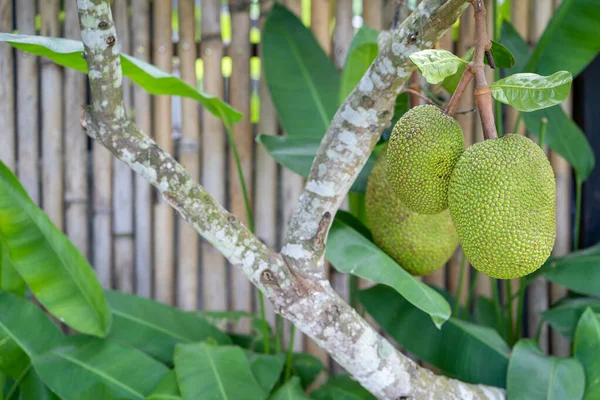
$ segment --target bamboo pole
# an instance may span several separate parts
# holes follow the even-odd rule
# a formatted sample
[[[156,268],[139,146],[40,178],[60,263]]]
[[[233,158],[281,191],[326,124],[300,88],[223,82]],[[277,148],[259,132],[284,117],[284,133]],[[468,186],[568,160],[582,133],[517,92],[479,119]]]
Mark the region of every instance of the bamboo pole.
[[[311,30],[315,36],[318,42],[326,53],[330,55],[332,43],[330,33],[331,13],[331,7],[330,0],[312,0],[311,7]]]
[[[38,108],[39,104],[38,89],[39,80],[38,69],[38,57],[19,50],[16,57],[17,92],[16,97],[18,148],[17,176],[35,204],[40,204],[39,149],[39,115]],[[35,27],[36,4],[35,0],[21,0],[18,7],[14,10],[16,15],[16,28],[22,34],[36,34]]]
[[[156,245],[154,249],[155,270],[154,295],[158,301],[168,304],[173,304],[174,300],[174,213],[170,206],[160,198],[154,206],[155,228],[154,232]],[[153,63],[161,69],[168,72],[172,71],[172,59],[173,55],[171,23],[172,4],[170,0],[154,0],[153,7]],[[174,145],[172,137],[172,123],[171,98],[167,96],[154,96],[154,127],[156,140],[160,147],[170,154],[174,154]]]
[[[121,161],[114,159],[113,164],[114,173],[113,188],[113,232],[114,264],[116,287],[120,292],[133,293],[135,277],[134,268],[134,231],[133,202],[134,198],[133,185],[133,175],[131,169]],[[130,27],[128,13],[129,1],[124,0],[114,3],[113,11],[117,33],[121,47],[123,53],[131,54],[131,48]],[[132,108],[131,83],[128,79],[123,79],[124,102],[127,109]]]
[[[0,160],[9,168],[14,171],[16,167],[16,159],[15,154],[16,148],[15,109],[15,94],[13,84],[15,78],[15,74],[13,69],[14,57],[14,51],[12,47],[5,43],[0,43],[0,82],[4,82],[0,87],[0,114],[0,125],[5,133],[3,133],[0,148]],[[0,0],[0,32],[11,32],[13,29],[13,19],[12,0]]]
[[[376,29],[380,31],[384,29],[383,16],[383,12],[384,4],[383,0],[363,0],[363,4],[362,8],[363,12],[363,23],[367,26]]]
[[[202,185],[218,203],[225,204],[226,158],[226,134],[222,122],[204,110],[203,115],[202,140]],[[202,31],[201,52],[205,71],[203,79],[204,91],[209,94],[222,97],[224,92],[224,84],[221,72],[221,62],[223,55],[223,45],[220,34],[220,0],[207,0],[202,2],[202,20],[201,27]],[[217,250],[203,239],[202,252],[203,275],[202,280],[203,310],[226,310],[228,306],[227,297],[228,286],[225,260]]]
[[[199,263],[199,238],[191,226],[185,223],[179,223],[179,241],[178,245],[179,259],[177,285],[177,305],[184,310],[196,310],[198,303]],[[178,52],[180,59],[181,78],[192,86],[197,87],[196,66],[197,54],[195,40],[195,5],[194,0],[179,0],[179,34]],[[180,162],[190,174],[194,180],[199,181],[200,177],[200,138],[199,109],[197,103],[191,99],[182,99],[182,135],[180,145]]]
[[[135,262],[136,294],[145,297],[152,297],[152,261],[153,257],[152,242],[153,215],[152,211],[151,186],[140,176],[136,174],[134,179],[135,195],[134,231],[135,235]],[[133,12],[132,17],[132,50],[134,55],[141,60],[150,61],[151,50],[150,45],[150,6],[148,0],[131,0]],[[147,92],[135,84],[133,90],[133,103],[136,125],[148,135],[152,137],[151,97]]]

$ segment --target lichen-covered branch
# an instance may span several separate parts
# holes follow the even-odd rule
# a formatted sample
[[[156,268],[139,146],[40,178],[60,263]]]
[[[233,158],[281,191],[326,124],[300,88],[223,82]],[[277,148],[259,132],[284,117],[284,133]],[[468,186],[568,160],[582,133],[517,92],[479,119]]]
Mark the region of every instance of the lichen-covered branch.
[[[468,4],[467,0],[425,0],[403,23],[389,32],[383,32],[380,37],[379,54],[357,86],[344,102],[334,117],[322,141],[303,192],[288,228],[286,241],[281,253],[303,276],[318,278],[323,274],[321,259],[324,253],[311,251],[321,216],[328,212],[334,215],[370,155],[382,132],[388,127],[392,117],[395,100],[415,67],[408,57],[414,52],[432,47],[445,32],[456,20]]]
[[[123,103],[121,71],[117,40],[108,0],[77,0],[91,87],[92,105],[84,114],[82,121],[89,135],[102,144],[118,158],[148,180],[194,229],[211,243],[236,267],[241,269],[252,283],[268,297],[277,311],[313,339],[331,355],[366,388],[380,399],[483,399],[504,399],[504,393],[500,389],[468,384],[436,375],[421,367],[399,352],[370,326],[362,317],[336,294],[327,280],[304,277],[283,257],[269,249],[232,215],[224,209],[197,183],[191,178],[179,163],[136,127],[128,118]],[[332,215],[325,212],[317,217],[312,252],[321,253]],[[357,112],[355,108],[345,112],[372,115],[366,108]],[[352,117],[351,122],[360,123],[362,117]],[[427,18],[437,18],[434,13]]]

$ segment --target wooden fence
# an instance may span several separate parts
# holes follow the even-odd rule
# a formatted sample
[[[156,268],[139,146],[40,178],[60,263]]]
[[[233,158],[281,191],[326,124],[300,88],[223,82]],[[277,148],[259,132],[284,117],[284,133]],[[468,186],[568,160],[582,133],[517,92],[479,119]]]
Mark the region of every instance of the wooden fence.
[[[254,289],[240,272],[229,266],[222,256],[193,232],[142,178],[86,137],[80,126],[81,106],[87,102],[85,76],[0,44],[0,159],[15,171],[32,198],[89,258],[104,286],[149,297],[187,309],[257,311]],[[270,246],[279,247],[287,224],[303,186],[303,179],[282,168],[253,140],[257,133],[282,134],[266,84],[251,68],[260,56],[260,44],[250,41],[250,31],[261,26],[271,2],[204,0],[113,0],[113,10],[122,51],[151,62],[211,94],[224,98],[244,114],[244,119],[232,128],[250,194],[257,235]],[[149,95],[137,86],[125,83],[125,101],[139,127],[180,160],[187,170],[218,200],[247,224],[243,196],[223,124],[192,100]],[[361,22],[378,30],[390,25],[394,7],[393,0],[295,0],[282,2],[303,19],[338,67],[342,65],[356,28]],[[0,0],[0,31],[80,38],[74,0]],[[536,43],[559,0],[512,0],[512,23],[531,44]],[[560,157],[549,155],[557,177],[558,236],[554,253],[563,254],[569,251],[571,224],[569,208],[571,193],[571,169]],[[526,302],[527,332],[533,336],[539,323],[539,312],[564,293],[564,289],[540,280],[530,288]],[[467,12],[461,18],[456,42],[450,32],[440,41],[440,46],[463,55],[474,42],[473,13]],[[457,292],[461,255],[457,252],[447,267],[424,280]],[[458,116],[468,144],[482,139],[481,127],[474,113]],[[560,355],[568,354],[569,344],[560,334],[541,332],[542,347]],[[331,279],[338,292],[348,298],[348,278],[331,270]],[[298,333],[294,347],[328,357]],[[477,292],[491,297],[492,289],[489,278],[479,275],[476,282]],[[473,95],[468,90],[459,108],[473,108]],[[505,125],[514,126],[515,114],[507,109]],[[469,285],[464,285],[463,300]],[[266,313],[274,320],[271,308]]]

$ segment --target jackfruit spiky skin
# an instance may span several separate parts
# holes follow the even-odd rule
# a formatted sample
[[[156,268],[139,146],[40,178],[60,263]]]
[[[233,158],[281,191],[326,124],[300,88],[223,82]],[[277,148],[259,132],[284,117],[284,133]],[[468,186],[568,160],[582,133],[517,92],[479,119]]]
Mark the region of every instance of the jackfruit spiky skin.
[[[432,215],[423,215],[412,211],[403,205],[388,183],[385,166],[386,160],[386,149],[380,155],[372,170],[368,180],[366,192],[366,212],[368,221],[375,243],[386,253],[412,275],[427,275],[442,267],[454,252],[458,244],[458,238],[448,210]]]
[[[477,143],[469,147],[460,158],[451,177],[449,192],[449,209],[465,254],[473,266],[481,272],[494,278],[507,279],[519,278],[537,270],[551,254],[556,234],[556,194],[554,174],[550,164],[543,151],[529,139],[523,136],[508,134],[503,137]]]
[[[431,105],[422,105],[409,110],[398,122],[393,129],[389,142],[387,171],[389,182],[403,203],[413,211],[423,214],[436,214],[448,208],[447,194],[449,181],[454,167],[464,149],[464,137],[459,123],[454,119],[444,114],[438,107]]]

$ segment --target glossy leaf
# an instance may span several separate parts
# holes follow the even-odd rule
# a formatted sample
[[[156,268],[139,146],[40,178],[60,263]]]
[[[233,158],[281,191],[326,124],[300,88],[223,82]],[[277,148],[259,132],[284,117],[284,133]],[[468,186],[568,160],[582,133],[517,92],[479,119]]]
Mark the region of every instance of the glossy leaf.
[[[265,396],[269,394],[279,379],[286,361],[286,356],[284,353],[274,354],[270,355],[250,352],[247,352],[246,354],[252,372],[256,380],[264,392]]]
[[[278,389],[274,393],[268,400],[310,400],[306,395],[298,377],[294,376],[286,383]]]
[[[460,66],[467,64],[467,61],[463,60],[447,50],[437,49],[428,49],[412,53],[410,56],[411,61],[416,65],[423,76],[429,84],[436,84],[443,81],[447,77],[456,73]]]
[[[121,399],[145,399],[168,371],[167,367],[136,349],[108,339],[102,340],[87,336],[74,336],[66,338],[56,347],[40,355],[33,357],[33,365],[42,380],[56,393],[65,400],[78,399],[88,390],[95,385],[105,385],[113,397]]]
[[[309,137],[279,136],[260,134],[257,138],[257,142],[263,145],[266,151],[282,166],[302,176],[307,177],[309,173],[314,159],[317,153],[321,140],[320,138]],[[363,168],[350,190],[361,193],[365,192],[368,177],[374,165],[378,151],[374,151]]]
[[[577,323],[586,308],[590,308],[596,312],[600,312],[600,299],[583,297],[578,298],[564,298],[547,310],[541,313],[542,320],[546,322],[562,335],[568,338],[572,338],[574,336]]]
[[[501,43],[513,54],[515,54],[515,63],[513,67],[509,69],[508,73],[516,73],[523,72],[525,66],[530,56],[530,47],[523,39],[513,25],[509,22],[505,20],[501,26]]]
[[[266,398],[263,390],[254,377],[244,351],[237,347],[231,346],[215,346],[204,342],[195,344],[180,344],[176,346],[175,355],[175,368],[180,389],[184,400],[207,399],[223,400],[248,399],[254,399],[258,400]]]
[[[271,10],[264,28],[263,55],[265,78],[284,130],[289,136],[323,137],[339,105],[340,77],[333,63],[321,48],[310,30],[291,12],[281,5],[275,4]]]
[[[371,64],[378,54],[378,34],[377,30],[367,27],[362,27],[355,35],[351,43],[345,62],[341,78],[340,105],[345,99],[358,84],[360,80],[368,69]]]
[[[454,318],[450,318],[439,330],[432,326],[427,315],[409,303],[392,289],[381,285],[360,292],[359,299],[367,311],[383,329],[390,336],[406,350],[450,375],[466,382],[481,383],[501,387],[505,386],[510,349],[497,332],[492,329]]]
[[[493,55],[496,66],[496,68],[511,68],[515,66],[516,60],[514,56],[509,49],[500,43],[495,41],[491,41],[492,43],[491,51]],[[488,61],[486,57],[484,57],[485,64],[488,64]]]
[[[30,365],[30,357],[43,352],[62,340],[62,335],[58,329],[42,310],[29,301],[8,292],[0,292],[0,370],[8,376],[17,379],[23,379]]]
[[[41,380],[33,368],[30,368],[25,376],[20,383],[19,387],[22,399],[25,400],[29,399],[42,400],[60,400],[60,398],[45,385]],[[103,397],[102,400],[106,400]]]
[[[304,388],[308,388],[315,380],[320,373],[325,369],[325,365],[318,358],[311,354],[307,353],[294,353],[292,356],[292,370],[293,374],[299,377]]]
[[[574,357],[580,361],[584,369],[586,386],[585,391],[584,400],[592,400],[600,398],[600,359],[598,356],[600,353],[600,321],[599,317],[591,308],[587,308],[581,317],[577,325],[573,349]]]
[[[311,392],[311,398],[317,400],[375,400],[375,397],[365,389],[356,381],[347,375],[338,375],[330,378],[327,383],[316,390]]]
[[[227,121],[231,124],[238,122],[241,118],[242,114],[217,97],[207,94],[191,86],[173,75],[167,73],[148,63],[125,54],[121,54],[122,73],[149,93],[155,95],[164,95],[179,96],[191,98],[199,102],[210,112],[217,117]],[[87,74],[87,63],[82,56],[84,48],[82,42],[68,39],[28,35],[20,35],[5,33],[0,33],[0,42],[6,42],[16,48],[35,55],[46,57],[58,64],[78,71]]]
[[[146,400],[181,400],[181,394],[178,385],[175,370],[171,370],[166,374],[164,376],[152,391],[146,398]]]
[[[552,282],[565,286],[575,292],[595,296],[600,296],[600,286],[596,283],[600,282],[600,253],[598,252],[600,246],[596,245],[588,249],[572,253],[562,257],[549,259],[541,268],[543,271],[543,276]]]
[[[507,376],[507,397],[512,400],[539,400],[562,399],[581,399],[584,391],[585,379],[584,372],[580,362],[572,358],[561,358],[546,356],[534,340],[521,340],[515,345],[510,359]]]
[[[0,162],[0,236],[8,251],[8,256],[12,265],[27,284],[40,303],[59,319],[80,332],[103,337],[108,333],[112,318],[100,284],[87,260],[61,231],[54,226],[46,214],[33,203],[15,176],[4,164]]]
[[[475,308],[475,322],[480,325],[488,327],[495,330],[497,329],[496,314],[495,307],[493,301],[485,297],[477,297]]]
[[[453,94],[455,91],[459,83],[461,78],[465,71],[468,63],[465,63],[460,65],[455,73],[447,77],[442,81],[441,85],[448,93]],[[467,62],[472,61],[474,53],[474,48],[470,48],[461,58]]]
[[[517,110],[528,112],[550,107],[561,103],[569,96],[572,81],[572,77],[570,73],[565,71],[559,71],[552,75],[546,77],[531,73],[527,73],[515,74],[499,80],[495,82],[491,85],[492,95],[496,100],[510,105]]]
[[[7,247],[3,243],[2,237],[0,234],[0,290],[7,291],[24,298],[26,288],[26,284],[15,269],[9,257]]]
[[[339,272],[348,273],[373,282],[388,285],[398,292],[401,296],[416,307],[428,314],[438,328],[450,317],[451,311],[447,302],[441,295],[421,281],[415,278],[401,267],[390,257],[380,249],[370,240],[346,222],[336,217],[329,233],[326,249],[326,257]]]
[[[173,355],[176,344],[197,342],[212,338],[222,345],[231,343],[229,337],[200,316],[182,311],[176,308],[148,299],[113,291],[107,291],[106,295],[112,311],[114,320],[109,338],[125,343],[140,350],[166,364],[172,365]]]
[[[559,70],[565,70],[571,72],[573,76],[577,76],[594,58],[600,51],[600,32],[598,28],[600,24],[600,17],[597,0],[564,0],[554,13],[525,68],[525,72],[534,72],[544,75],[551,74]]]

